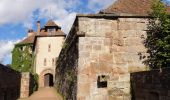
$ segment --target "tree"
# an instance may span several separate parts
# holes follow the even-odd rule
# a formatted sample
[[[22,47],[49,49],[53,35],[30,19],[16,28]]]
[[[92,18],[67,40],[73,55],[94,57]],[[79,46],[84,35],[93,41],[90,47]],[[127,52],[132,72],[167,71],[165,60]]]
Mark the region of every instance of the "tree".
[[[151,18],[149,19],[147,35],[147,38],[145,42],[145,46],[146,46],[148,50],[147,53],[151,54],[150,55],[145,61],[146,64],[150,66],[151,69],[155,69],[159,68],[170,67],[170,33],[170,17],[166,10],[166,6],[165,5],[162,1],[163,0],[154,0],[154,2],[152,8]]]

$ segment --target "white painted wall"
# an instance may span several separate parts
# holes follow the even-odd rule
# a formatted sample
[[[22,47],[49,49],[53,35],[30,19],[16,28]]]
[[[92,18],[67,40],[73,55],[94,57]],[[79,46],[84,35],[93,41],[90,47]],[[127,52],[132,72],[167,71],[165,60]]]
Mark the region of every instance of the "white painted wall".
[[[57,36],[59,37],[38,37],[37,39],[36,48],[35,69],[37,74],[40,75],[41,72],[46,69],[50,68],[55,70],[55,67],[57,66],[53,65],[52,64],[52,60],[54,57],[56,63],[56,59],[59,55],[64,41],[64,37],[60,36],[61,37]],[[51,46],[51,50],[50,52],[48,51],[49,45],[50,44]],[[44,66],[44,60],[46,57],[46,66]]]

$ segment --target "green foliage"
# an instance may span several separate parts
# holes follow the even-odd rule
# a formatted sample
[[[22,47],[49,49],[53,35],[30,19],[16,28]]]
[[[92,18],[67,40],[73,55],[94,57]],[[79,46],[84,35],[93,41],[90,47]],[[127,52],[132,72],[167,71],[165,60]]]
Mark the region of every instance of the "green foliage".
[[[23,45],[16,45],[14,49],[13,48],[12,57],[12,67],[13,69],[18,71],[21,72],[32,72],[33,70],[33,55],[31,50],[30,52],[32,44],[25,44]]]
[[[146,61],[144,62],[147,64],[151,67],[151,69],[161,68],[164,67],[168,67],[170,63],[170,19],[169,15],[166,11],[166,7],[162,2],[161,0],[154,0],[153,7],[152,5],[152,10],[153,10],[151,14],[152,18],[149,19],[148,29],[147,34],[147,38],[145,42],[145,46],[148,48],[148,52],[150,55]]]
[[[38,74],[33,74],[34,80],[34,84],[33,91],[37,91],[38,89],[38,82],[39,78]]]

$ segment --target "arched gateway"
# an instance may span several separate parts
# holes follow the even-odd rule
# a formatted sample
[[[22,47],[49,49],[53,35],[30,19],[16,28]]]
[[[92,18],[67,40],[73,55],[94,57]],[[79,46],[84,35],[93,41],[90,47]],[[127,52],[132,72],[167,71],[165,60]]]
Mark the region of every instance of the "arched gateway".
[[[44,85],[45,87],[49,87],[53,86],[53,82],[54,78],[53,80],[53,75],[49,73],[48,73],[44,75]]]
[[[39,76],[39,87],[49,87],[53,86],[54,82],[54,77],[55,79],[54,74],[54,70],[52,69],[47,69],[43,70]]]

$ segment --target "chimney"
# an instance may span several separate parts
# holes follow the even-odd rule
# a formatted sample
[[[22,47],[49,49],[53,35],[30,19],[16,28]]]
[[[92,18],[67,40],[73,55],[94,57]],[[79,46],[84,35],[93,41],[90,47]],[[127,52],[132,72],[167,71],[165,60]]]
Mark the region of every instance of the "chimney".
[[[33,36],[35,35],[33,30],[31,29],[29,29],[28,32],[28,37]]]
[[[41,34],[40,33],[40,21],[37,21],[37,35]]]

